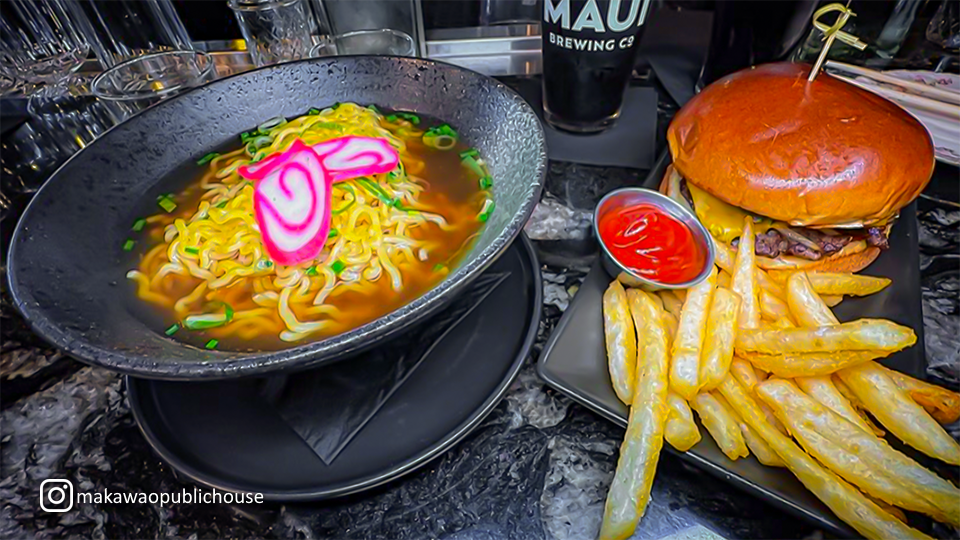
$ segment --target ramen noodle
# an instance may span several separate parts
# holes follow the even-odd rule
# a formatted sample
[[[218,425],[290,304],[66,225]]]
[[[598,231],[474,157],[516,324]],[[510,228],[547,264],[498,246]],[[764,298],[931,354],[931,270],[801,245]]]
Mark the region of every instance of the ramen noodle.
[[[203,172],[179,194],[163,194],[156,199],[156,214],[136,220],[124,250],[145,246],[127,277],[134,283],[137,298],[155,307],[167,335],[208,348],[258,349],[279,348],[298,342],[332,336],[371,321],[415,299],[445,278],[469,249],[493,211],[492,180],[478,152],[463,145],[453,127],[408,113],[382,114],[377,108],[344,103],[288,120],[278,117],[241,136],[241,148],[207,155],[198,160]],[[335,181],[329,191],[329,232],[317,256],[294,264],[279,264],[270,257],[255,210],[256,183],[244,174],[259,162],[290,150],[297,141],[309,147],[344,137],[378,138],[388,143],[400,160],[389,172]]]

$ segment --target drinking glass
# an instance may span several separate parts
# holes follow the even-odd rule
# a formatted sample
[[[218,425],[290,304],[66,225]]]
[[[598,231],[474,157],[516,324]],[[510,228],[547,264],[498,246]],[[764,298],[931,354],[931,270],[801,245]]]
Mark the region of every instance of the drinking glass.
[[[334,36],[322,42],[311,51],[311,56],[315,57],[339,55],[380,55],[403,56],[411,57],[415,56],[415,45],[412,37],[398,30],[386,29],[362,30]]]
[[[649,0],[633,0],[618,2],[607,0],[571,0],[557,3],[548,0],[544,4],[542,27],[543,94],[544,120],[555,128],[578,133],[595,133],[609,128],[619,117],[627,85],[634,67],[636,53],[644,29]]]
[[[308,57],[312,44],[310,32],[313,19],[304,0],[229,0],[229,4],[239,24],[254,65],[261,66]]]
[[[55,86],[61,83],[81,66],[91,48],[81,32],[83,15],[76,10],[76,6],[65,0],[8,0],[0,3],[0,67],[13,78],[32,83],[44,83]]]
[[[92,93],[100,99],[110,103],[125,116],[132,114],[163,99],[213,80],[217,74],[212,56],[200,51],[166,51],[140,56],[117,65],[96,77],[92,84]]]
[[[926,39],[944,49],[955,51],[960,49],[960,7],[954,2],[950,0],[943,0],[936,13],[929,23],[925,33]]]
[[[77,8],[84,13],[86,25],[83,29],[94,53],[105,70],[133,58],[151,53],[175,50],[193,50],[193,44],[180,18],[170,0],[77,0]]]

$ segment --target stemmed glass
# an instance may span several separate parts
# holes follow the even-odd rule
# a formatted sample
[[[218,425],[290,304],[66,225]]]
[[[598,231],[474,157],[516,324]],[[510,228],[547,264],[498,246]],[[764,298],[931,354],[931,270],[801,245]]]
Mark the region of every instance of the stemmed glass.
[[[44,83],[43,89],[31,96],[30,107],[35,109],[38,100],[54,99],[68,92],[66,81],[82,65],[90,49],[89,44],[81,31],[83,27],[83,15],[70,0],[7,0],[0,3],[0,67],[16,79],[35,84]]]

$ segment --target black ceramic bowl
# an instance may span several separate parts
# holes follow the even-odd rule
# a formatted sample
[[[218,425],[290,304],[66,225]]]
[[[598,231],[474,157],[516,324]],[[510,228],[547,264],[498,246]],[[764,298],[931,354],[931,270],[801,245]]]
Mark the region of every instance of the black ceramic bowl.
[[[23,215],[14,234],[8,262],[9,287],[14,302],[36,333],[80,360],[137,376],[169,379],[224,378],[309,367],[338,359],[382,340],[438,309],[503,253],[521,231],[539,197],[546,168],[546,150],[543,132],[536,114],[523,99],[498,81],[451,65],[418,59],[361,56],[310,60],[273,66],[219,80],[152,107],[107,132],[64,164],[38,192]],[[324,107],[338,102],[354,102],[412,111],[442,119],[456,128],[464,141],[482,152],[494,179],[495,211],[472,250],[443,282],[400,309],[344,334],[279,351],[245,353],[198,349],[168,337],[133,315],[124,296],[132,294],[133,284],[127,280],[122,246],[142,199],[160,193],[159,182],[172,171],[273,117],[302,115],[312,107]]]

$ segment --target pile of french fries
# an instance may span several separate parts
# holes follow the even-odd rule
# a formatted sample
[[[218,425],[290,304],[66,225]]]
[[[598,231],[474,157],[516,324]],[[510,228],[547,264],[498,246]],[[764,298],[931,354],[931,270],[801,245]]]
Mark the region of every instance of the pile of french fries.
[[[602,300],[608,366],[615,393],[631,410],[615,476],[608,494],[600,535],[603,540],[631,537],[649,501],[651,487],[663,440],[684,453],[702,439],[692,411],[729,460],[737,460],[753,454],[762,465],[787,468],[837,516],[867,538],[929,538],[907,524],[904,510],[922,513],[955,527],[960,526],[960,489],[889,445],[883,438],[886,431],[922,453],[952,465],[960,465],[960,445],[940,426],[960,419],[960,395],[883,367],[875,361],[916,343],[914,330],[883,319],[862,319],[841,324],[829,308],[846,297],[874,294],[889,285],[888,279],[843,273],[762,270],[755,264],[753,223],[747,218],[737,252],[716,240],[717,266],[706,280],[687,290],[647,292],[612,282]]]

